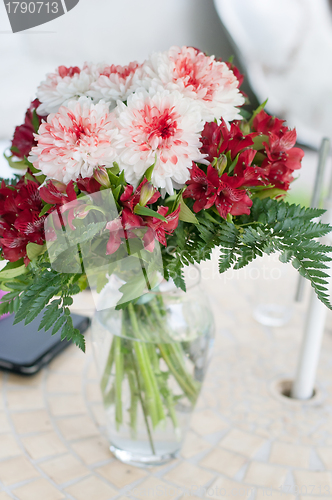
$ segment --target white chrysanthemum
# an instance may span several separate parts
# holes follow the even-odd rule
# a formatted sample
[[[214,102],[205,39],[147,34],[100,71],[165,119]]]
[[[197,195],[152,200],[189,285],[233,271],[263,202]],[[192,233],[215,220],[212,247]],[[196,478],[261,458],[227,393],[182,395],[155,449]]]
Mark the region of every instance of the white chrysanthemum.
[[[144,82],[145,87],[150,86],[157,88],[162,87],[171,90],[177,90],[187,97],[195,100],[201,105],[203,118],[207,121],[222,118],[227,121],[231,121],[240,117],[237,107],[244,104],[244,98],[237,87],[239,83],[233,72],[229,69],[225,63],[216,61],[214,55],[210,57],[192,47],[173,47],[167,52],[157,52],[151,55],[148,61],[144,64],[143,69],[146,74]]]
[[[94,100],[98,100],[102,99],[115,104],[119,100],[126,101],[130,94],[134,92],[139,88],[143,86],[143,78],[144,74],[142,69],[142,65],[132,61],[128,66],[119,66],[114,65],[106,67],[104,69],[100,74],[96,81],[93,82],[91,86],[91,90],[88,95],[91,96]]]
[[[109,112],[109,105],[102,101],[94,105],[90,98],[82,97],[77,101],[71,101],[67,107],[61,107],[58,113],[49,115],[46,122],[42,123],[35,137],[38,142],[37,146],[32,149],[29,161],[48,178],[57,180],[66,183],[77,179],[80,174],[83,178],[92,176],[94,169],[98,166],[112,167],[115,159],[115,152],[114,143],[117,133],[114,123],[114,114]]]
[[[54,73],[47,73],[46,80],[41,83],[37,90],[37,97],[41,103],[38,109],[38,114],[42,116],[58,112],[60,106],[66,106],[72,100],[77,100],[83,96],[88,96],[93,82],[97,80],[106,66],[105,64],[93,65],[86,63],[82,70],[76,66],[68,68],[64,66],[60,66]]]
[[[140,89],[135,93],[128,97],[127,106],[119,100],[117,108],[117,124],[119,131],[117,142],[118,160],[120,168],[124,170],[126,180],[135,186],[147,169],[155,163],[152,177],[152,181],[155,187],[165,189],[169,194],[173,194],[173,186],[182,187],[190,176],[190,170],[193,161],[202,162],[205,156],[200,151],[200,133],[204,126],[199,107],[193,100],[185,98],[178,91],[170,92],[166,90],[148,93],[145,89]]]

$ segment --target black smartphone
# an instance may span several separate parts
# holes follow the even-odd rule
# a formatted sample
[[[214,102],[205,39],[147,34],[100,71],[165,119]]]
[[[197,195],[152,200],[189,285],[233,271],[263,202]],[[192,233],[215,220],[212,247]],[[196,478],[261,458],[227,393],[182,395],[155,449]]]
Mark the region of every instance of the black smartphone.
[[[38,317],[28,325],[24,326],[24,322],[13,325],[14,319],[14,314],[0,319],[0,368],[9,371],[25,375],[32,375],[38,372],[41,368],[55,357],[60,352],[72,343],[65,340],[61,342],[61,333],[59,332],[52,336],[51,331],[45,332],[45,330],[37,331],[43,314],[43,310]],[[74,327],[79,329],[81,333],[84,333],[90,325],[90,319],[73,313],[72,316]]]

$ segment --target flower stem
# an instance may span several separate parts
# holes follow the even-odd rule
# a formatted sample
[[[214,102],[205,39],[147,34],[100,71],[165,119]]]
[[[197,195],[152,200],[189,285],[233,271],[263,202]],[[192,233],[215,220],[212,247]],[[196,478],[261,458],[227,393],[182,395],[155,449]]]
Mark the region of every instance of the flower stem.
[[[115,343],[113,339],[110,351],[108,357],[106,365],[100,384],[101,390],[104,397],[105,395],[106,389],[109,381],[113,364],[114,360],[114,357]]]
[[[153,345],[149,345],[148,348],[150,358],[152,361],[153,368],[156,375],[156,378],[158,383],[158,387],[163,397],[171,419],[175,429],[179,429],[178,422],[174,407],[174,401],[170,391],[167,385],[167,380],[163,379],[163,374],[160,369],[158,356],[155,348]]]
[[[181,388],[184,392],[190,401],[194,404],[197,398],[197,390],[191,386],[181,372],[178,366],[173,363],[174,359],[169,351],[170,345],[168,344],[158,344],[162,356],[171,372]]]
[[[138,363],[143,379],[145,387],[147,407],[152,420],[153,428],[157,425],[160,419],[159,416],[158,405],[161,404],[160,397],[148,355],[145,343],[138,340],[133,342],[134,348]],[[134,333],[137,339],[140,339],[140,332],[134,307],[131,302],[128,306],[128,310],[133,330]]]
[[[150,427],[147,415],[147,410],[142,394],[142,390],[140,382],[139,373],[134,354],[131,350],[132,364],[135,372],[138,389],[139,398],[141,403],[143,413],[146,426],[148,435],[149,441],[153,455],[156,455]]]
[[[115,402],[116,406],[115,415],[116,420],[117,428],[118,429],[123,420],[122,407],[122,392],[123,370],[123,362],[122,339],[116,336],[115,339],[115,396],[116,394]]]
[[[136,379],[135,372],[129,369],[127,375],[131,394],[130,415],[130,426],[132,434],[132,437],[135,438],[136,437],[137,429],[137,407],[139,396],[139,392],[136,383]]]

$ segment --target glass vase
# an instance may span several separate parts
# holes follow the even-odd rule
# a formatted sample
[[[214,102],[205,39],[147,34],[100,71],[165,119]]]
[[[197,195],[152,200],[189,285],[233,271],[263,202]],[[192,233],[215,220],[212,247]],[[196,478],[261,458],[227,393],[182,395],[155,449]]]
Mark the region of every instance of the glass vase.
[[[165,463],[178,455],[207,370],[212,348],[214,332],[213,317],[208,303],[198,284],[198,270],[193,269],[197,276],[184,293],[171,282],[163,282],[157,289],[142,296],[137,301],[126,304],[119,310],[112,308],[96,312],[92,324],[92,337],[95,358],[100,378],[100,385],[106,414],[107,430],[112,452],[121,461],[136,465],[156,465]],[[117,296],[119,287],[119,280],[113,275],[102,293]]]

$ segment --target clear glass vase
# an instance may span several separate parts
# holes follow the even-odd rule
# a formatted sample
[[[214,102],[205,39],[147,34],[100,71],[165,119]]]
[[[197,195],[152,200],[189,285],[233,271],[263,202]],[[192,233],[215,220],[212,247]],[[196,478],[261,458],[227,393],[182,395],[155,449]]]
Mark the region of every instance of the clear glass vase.
[[[207,370],[212,348],[214,332],[213,317],[207,300],[199,286],[199,271],[194,269],[194,283],[188,284],[186,292],[181,291],[171,282],[164,282],[154,291],[144,295],[134,303],[129,303],[121,309],[110,308],[96,312],[92,325],[92,337],[95,358],[100,376],[100,385],[106,414],[107,430],[111,450],[117,458],[126,463],[137,465],[155,465],[162,464],[177,456],[180,449]],[[107,302],[110,294],[118,295],[119,281],[116,277],[112,276],[109,283],[102,293],[108,295]]]

